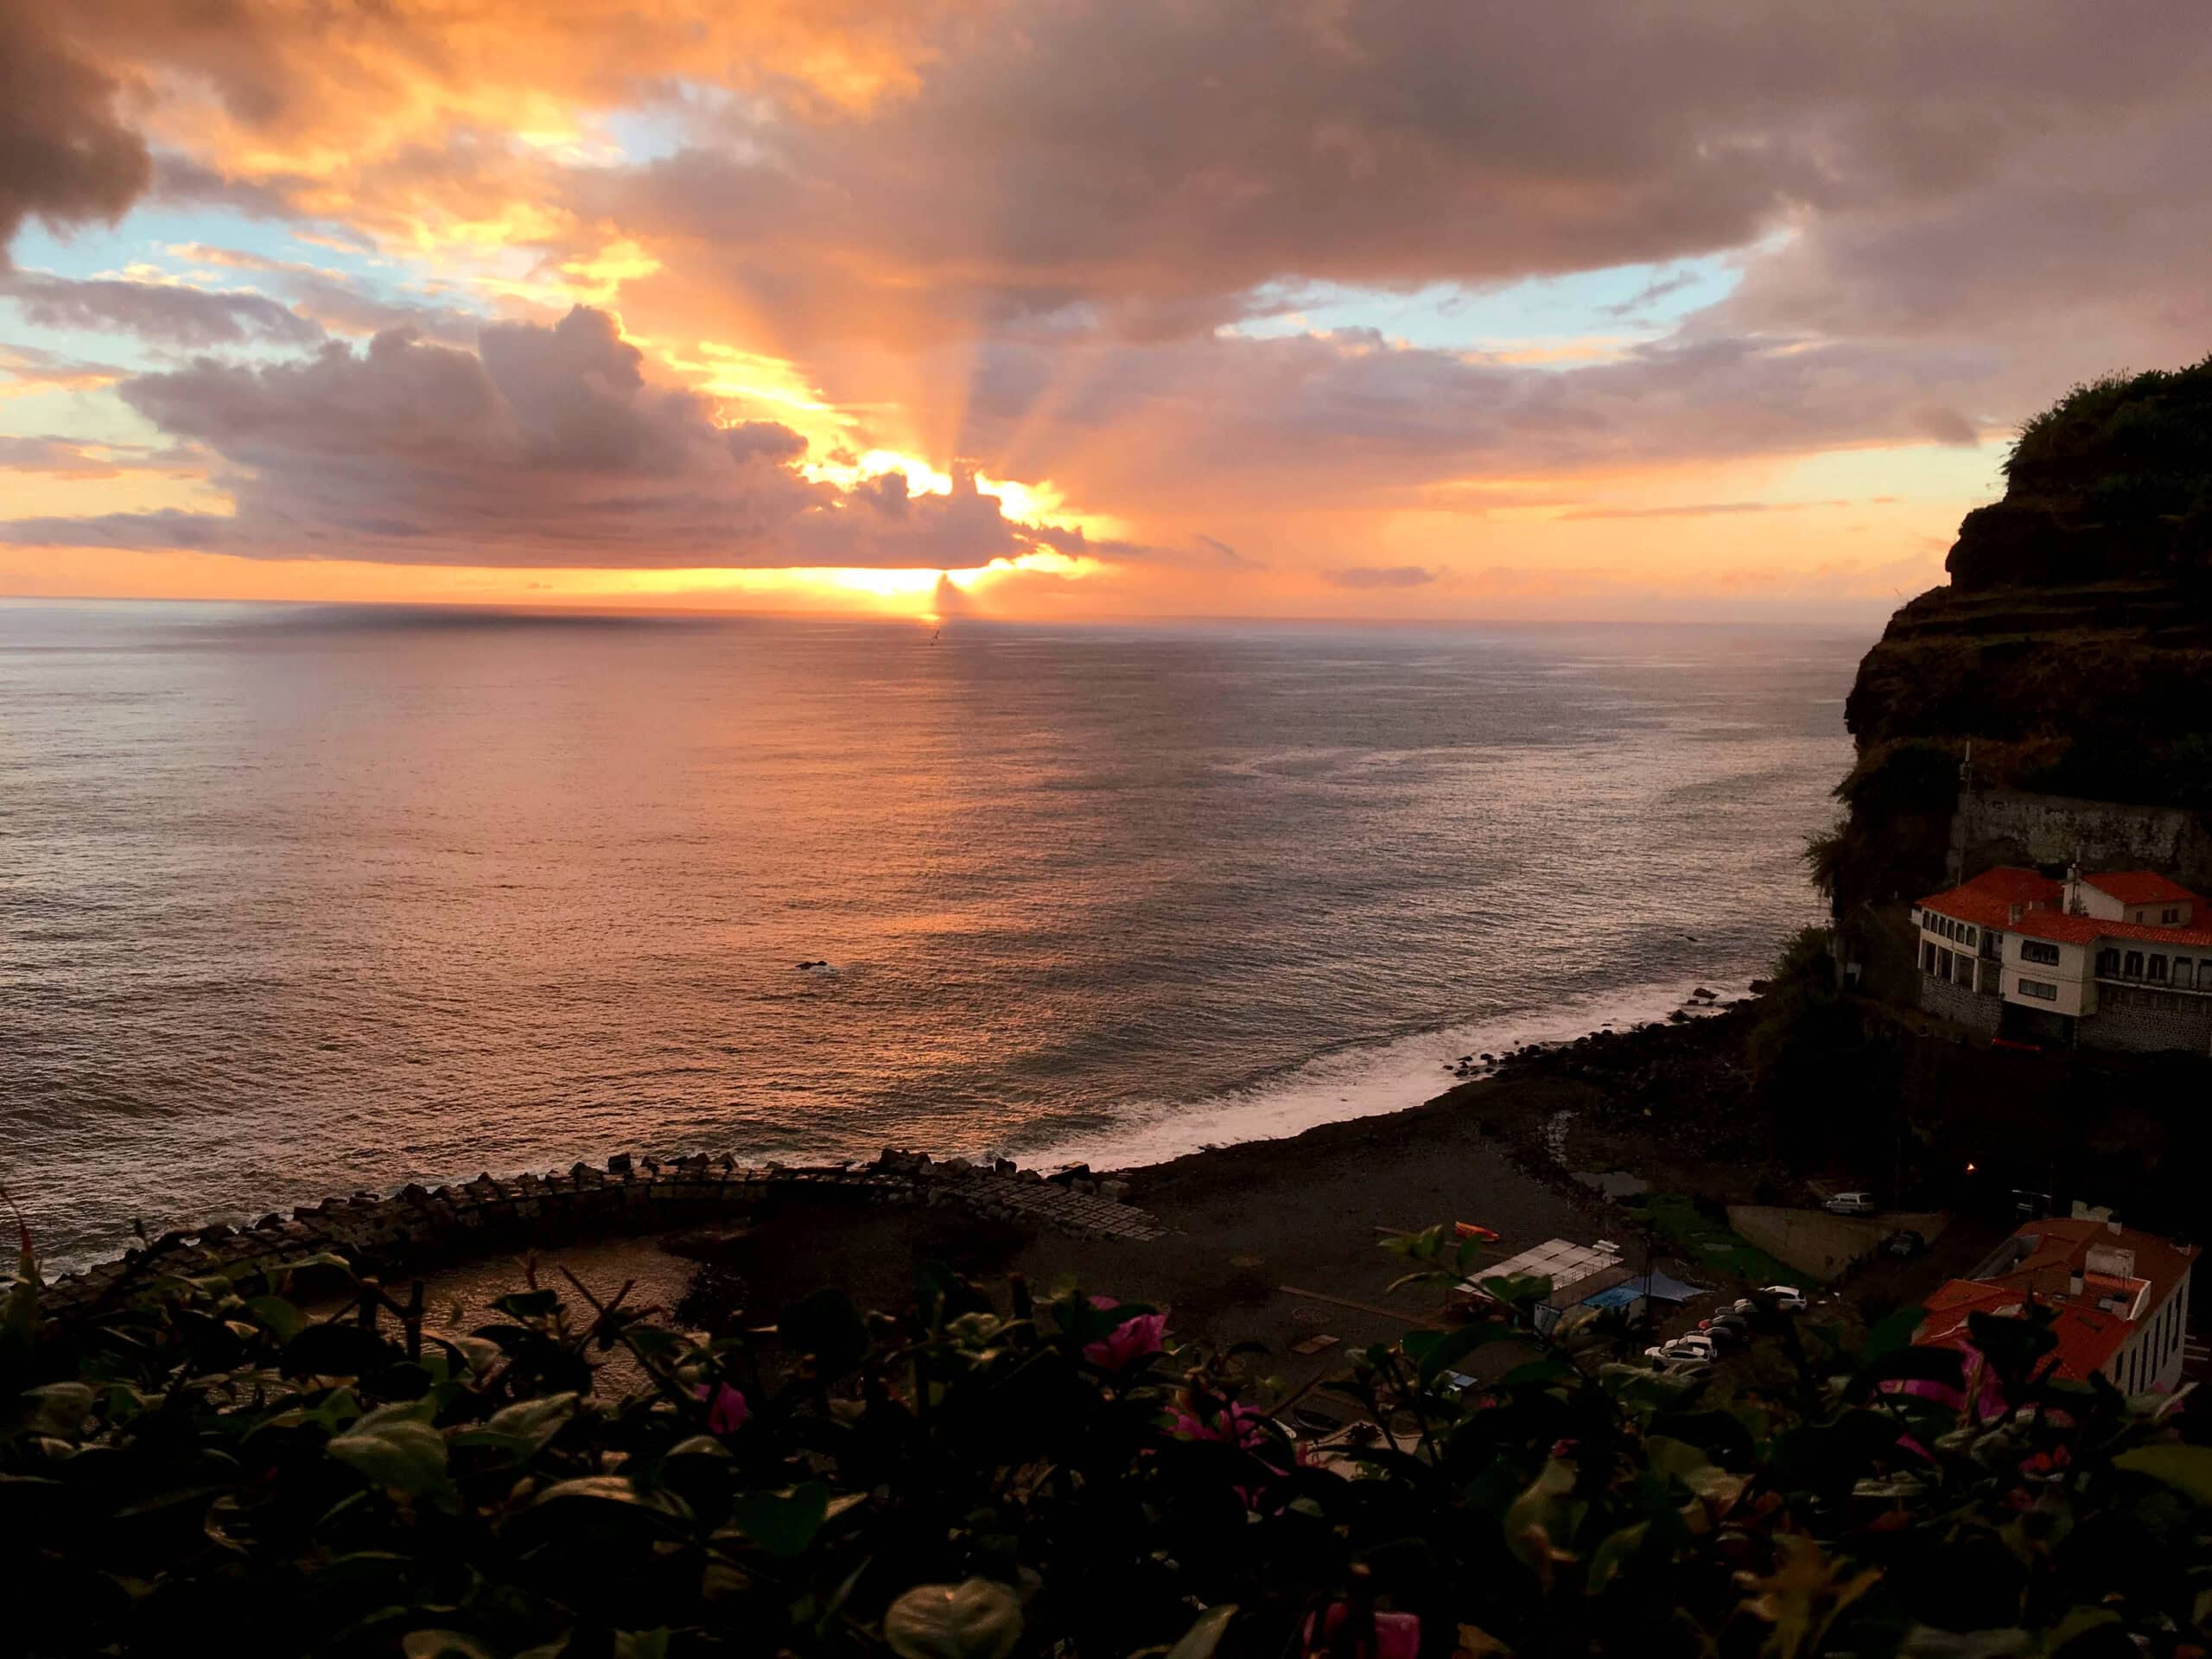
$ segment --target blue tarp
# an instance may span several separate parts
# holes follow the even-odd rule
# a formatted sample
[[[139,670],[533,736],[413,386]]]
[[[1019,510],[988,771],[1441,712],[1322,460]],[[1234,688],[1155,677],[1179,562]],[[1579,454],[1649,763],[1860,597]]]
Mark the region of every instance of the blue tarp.
[[[1648,1281],[1637,1281],[1640,1287],[1647,1289],[1649,1295],[1659,1300],[1678,1302],[1710,1294],[1709,1287],[1694,1286],[1675,1280],[1662,1273],[1654,1272],[1649,1275]]]
[[[1630,1307],[1642,1297],[1643,1293],[1638,1284],[1630,1283],[1614,1287],[1586,1299],[1582,1306],[1609,1309],[1624,1309]]]

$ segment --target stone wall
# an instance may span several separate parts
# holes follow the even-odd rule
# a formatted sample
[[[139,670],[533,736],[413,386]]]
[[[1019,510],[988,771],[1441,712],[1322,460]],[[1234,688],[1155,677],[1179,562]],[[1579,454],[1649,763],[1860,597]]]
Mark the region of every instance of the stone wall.
[[[1979,994],[1965,987],[1923,973],[1920,977],[1919,1004],[1923,1010],[1941,1019],[1958,1024],[1986,1035],[1995,1035],[2001,1018],[2002,1001],[1999,995]]]
[[[1839,1280],[1856,1266],[1873,1257],[1892,1234],[1904,1230],[1917,1230],[1925,1243],[1933,1243],[1948,1222],[1944,1214],[1894,1213],[1874,1217],[1837,1217],[1821,1210],[1732,1205],[1727,1207],[1729,1227],[1751,1243],[1802,1274],[1828,1284]]]
[[[1947,874],[1955,883],[1998,864],[2053,869],[2062,868],[2078,855],[2086,871],[2153,868],[2201,891],[2212,889],[2212,835],[2195,814],[2181,809],[2123,804],[2006,790],[1976,789],[1961,795],[1952,822]]]
[[[618,1154],[599,1170],[578,1162],[568,1172],[496,1179],[487,1173],[467,1183],[430,1189],[411,1185],[388,1197],[365,1192],[265,1217],[247,1228],[213,1225],[168,1233],[118,1260],[58,1279],[41,1294],[41,1313],[50,1319],[92,1314],[119,1305],[164,1274],[276,1271],[319,1255],[337,1254],[359,1271],[388,1278],[441,1262],[607,1234],[658,1232],[711,1223],[791,1200],[956,1206],[983,1217],[1083,1234],[1141,1240],[1164,1236],[1154,1218],[1126,1204],[1127,1186],[1078,1170],[1048,1178],[1007,1161],[982,1164],[887,1149],[874,1163],[819,1167],[741,1166],[731,1157],[700,1154],[666,1163]]]
[[[2182,1050],[2201,1056],[2212,1054],[2212,998],[2100,982],[2096,1014],[2079,1022],[2077,1040],[2084,1046],[2142,1052]]]

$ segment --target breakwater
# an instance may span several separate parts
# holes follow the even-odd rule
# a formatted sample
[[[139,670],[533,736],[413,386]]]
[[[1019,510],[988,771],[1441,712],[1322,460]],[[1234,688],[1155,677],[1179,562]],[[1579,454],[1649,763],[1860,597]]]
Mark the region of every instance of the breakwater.
[[[220,1224],[166,1233],[121,1257],[55,1280],[41,1294],[41,1311],[49,1317],[84,1317],[113,1307],[168,1274],[274,1273],[334,1254],[359,1271],[385,1278],[475,1255],[613,1234],[653,1234],[735,1218],[782,1203],[911,1204],[961,1208],[982,1218],[1092,1236],[1145,1241],[1166,1231],[1153,1217],[1126,1202],[1126,1186],[1079,1170],[1047,1176],[1004,1160],[983,1164],[888,1148],[874,1162],[819,1166],[740,1166],[732,1156],[700,1154],[666,1161],[617,1154],[600,1169],[578,1162],[567,1172],[476,1179],[434,1188],[412,1184],[387,1197],[365,1192],[269,1215],[244,1228]]]

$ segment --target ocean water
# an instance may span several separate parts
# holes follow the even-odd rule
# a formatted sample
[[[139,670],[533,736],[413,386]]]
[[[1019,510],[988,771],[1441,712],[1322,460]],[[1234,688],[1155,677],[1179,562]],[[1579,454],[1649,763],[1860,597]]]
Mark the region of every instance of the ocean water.
[[[1696,983],[1738,991],[1819,908],[1797,857],[1849,760],[1840,702],[1865,640],[1745,629],[1237,625],[1063,627],[989,622],[560,617],[359,607],[32,602],[0,604],[0,1174],[58,1263],[119,1249],[131,1229],[251,1216],[336,1192],[565,1166],[623,1149],[804,1160],[869,1154],[887,1143],[1043,1160],[1133,1161],[1418,1103],[1459,1054],[1664,1014]]]

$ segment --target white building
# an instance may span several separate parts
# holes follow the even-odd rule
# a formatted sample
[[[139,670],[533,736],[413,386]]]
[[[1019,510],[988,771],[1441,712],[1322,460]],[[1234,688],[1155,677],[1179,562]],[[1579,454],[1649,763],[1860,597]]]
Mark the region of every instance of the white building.
[[[2083,875],[2075,870],[2063,882],[2028,870],[2000,867],[1914,906],[1923,1009],[2006,1039],[2050,1046],[2212,1052],[2212,930],[2197,925],[2207,915],[2205,900],[2160,874],[2145,871]]]

